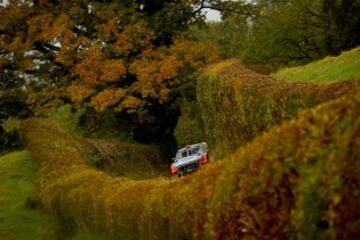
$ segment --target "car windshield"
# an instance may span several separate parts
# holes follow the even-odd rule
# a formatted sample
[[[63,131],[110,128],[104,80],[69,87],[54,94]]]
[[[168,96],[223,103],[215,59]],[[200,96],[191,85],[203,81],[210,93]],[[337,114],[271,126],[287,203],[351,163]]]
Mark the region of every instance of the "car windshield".
[[[177,152],[175,159],[175,161],[181,158],[185,158],[190,156],[199,154],[201,152],[201,148],[200,145],[194,145],[196,146],[192,146],[185,149],[183,149]]]
[[[186,150],[181,153],[181,157],[184,158],[188,156],[189,154],[190,153]]]

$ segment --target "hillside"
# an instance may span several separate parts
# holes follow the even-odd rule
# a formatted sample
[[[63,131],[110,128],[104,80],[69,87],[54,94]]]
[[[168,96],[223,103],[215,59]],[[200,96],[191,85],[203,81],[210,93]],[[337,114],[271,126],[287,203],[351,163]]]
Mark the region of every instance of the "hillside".
[[[37,167],[35,162],[27,151],[22,151],[20,152],[16,152],[0,157],[0,238],[6,240],[48,239],[55,239],[55,219],[49,216],[39,209],[38,189]]]
[[[298,81],[304,81],[314,83],[327,83],[347,80],[356,78],[359,79],[360,77],[360,46],[349,51],[344,52],[340,55],[335,57],[327,57],[321,60],[313,62],[304,66],[295,67],[282,69],[272,75],[273,77],[285,80]]]

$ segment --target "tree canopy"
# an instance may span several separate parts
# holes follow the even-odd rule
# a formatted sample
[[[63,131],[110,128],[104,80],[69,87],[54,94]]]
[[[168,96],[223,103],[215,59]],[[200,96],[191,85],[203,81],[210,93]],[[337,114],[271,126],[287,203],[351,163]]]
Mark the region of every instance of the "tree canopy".
[[[12,1],[7,5],[0,8],[0,65],[3,72],[15,74],[26,83],[27,101],[35,115],[44,115],[64,104],[69,103],[76,107],[85,108],[89,116],[98,115],[106,111],[110,111],[136,125],[159,123],[155,120],[163,118],[165,123],[169,118],[176,119],[168,122],[176,123],[177,107],[174,103],[176,96],[174,90],[185,81],[184,72],[193,72],[203,65],[216,60],[217,56],[215,48],[208,42],[191,42],[182,36],[182,32],[190,25],[203,21],[203,15],[193,9],[198,3],[190,1],[82,1],[57,1],[44,0],[40,1]]]

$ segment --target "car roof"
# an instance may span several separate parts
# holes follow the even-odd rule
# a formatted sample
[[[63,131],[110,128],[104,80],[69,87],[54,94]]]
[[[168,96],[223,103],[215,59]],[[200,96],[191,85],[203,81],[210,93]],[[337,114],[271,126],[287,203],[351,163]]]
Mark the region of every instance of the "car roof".
[[[206,142],[201,142],[203,143],[198,143],[190,145],[188,145],[178,150],[177,152],[180,152],[191,149],[195,147],[200,146],[203,144],[206,144]]]

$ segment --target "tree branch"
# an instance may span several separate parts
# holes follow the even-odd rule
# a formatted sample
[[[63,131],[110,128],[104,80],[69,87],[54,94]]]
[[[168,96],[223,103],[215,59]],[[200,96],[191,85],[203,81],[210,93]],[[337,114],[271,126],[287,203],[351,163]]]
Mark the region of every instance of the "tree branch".
[[[217,3],[213,5],[208,5],[206,4],[206,0],[201,0],[200,5],[197,9],[193,11],[193,15],[195,15],[199,13],[204,9],[216,10],[222,13],[231,13],[248,17],[252,15],[250,10],[241,8],[238,10],[239,8],[234,7],[233,5],[229,6],[226,6],[226,2],[220,3],[222,2]],[[243,7],[248,7],[244,5]]]

